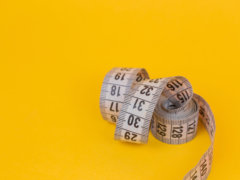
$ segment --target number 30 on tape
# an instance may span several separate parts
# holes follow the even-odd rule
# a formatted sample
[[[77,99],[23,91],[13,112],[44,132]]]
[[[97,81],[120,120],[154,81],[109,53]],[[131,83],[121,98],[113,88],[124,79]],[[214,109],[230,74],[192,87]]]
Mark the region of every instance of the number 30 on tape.
[[[191,140],[195,137],[197,131],[198,119],[202,121],[209,134],[211,141],[211,145],[201,158],[197,165],[187,173],[183,179],[186,180],[205,180],[209,175],[212,163],[213,148],[215,132],[215,122],[213,114],[208,104],[201,96],[194,94],[191,84],[186,78],[179,76],[155,79],[150,79],[145,69],[137,68],[113,68],[105,77],[102,85],[100,99],[100,108],[103,118],[109,122],[116,123],[115,138],[117,140],[125,141],[133,143],[147,143],[150,128],[154,137],[165,143],[172,144],[180,144],[185,143]]]

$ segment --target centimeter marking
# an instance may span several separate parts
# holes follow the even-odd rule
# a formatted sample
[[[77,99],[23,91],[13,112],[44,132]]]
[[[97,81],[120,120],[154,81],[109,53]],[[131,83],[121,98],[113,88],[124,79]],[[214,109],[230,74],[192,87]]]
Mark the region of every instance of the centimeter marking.
[[[149,77],[147,73],[144,69],[134,69],[114,68],[106,75],[102,86],[100,98],[100,108],[104,119],[109,120],[109,117],[113,116],[118,117],[116,130],[115,131],[115,139],[125,141],[136,143],[147,143],[150,124],[152,122],[151,130],[153,135],[155,137],[163,142],[171,144],[181,144],[189,141],[195,137],[198,123],[198,111],[200,106],[200,117],[211,138],[211,144],[196,166],[185,175],[184,180],[205,180],[210,172],[212,161],[213,146],[216,127],[214,117],[209,106],[205,100],[198,95],[193,94],[192,87],[189,81],[185,77],[178,76],[171,78],[164,78],[149,80],[143,80]],[[125,88],[125,92],[121,94],[124,98],[115,97],[111,99],[109,88],[111,89],[114,85],[120,88]],[[119,111],[111,112],[108,102],[111,102],[121,104]],[[158,101],[162,93],[165,98],[166,105],[169,110],[163,109],[162,101]],[[170,107],[175,104],[180,105],[179,109],[173,110]],[[187,104],[193,99],[195,100],[192,104]],[[178,117],[180,112],[182,112],[181,117]],[[155,109],[158,103],[158,110]],[[155,113],[154,117],[152,119],[153,113]],[[120,84],[119,79],[122,80]]]

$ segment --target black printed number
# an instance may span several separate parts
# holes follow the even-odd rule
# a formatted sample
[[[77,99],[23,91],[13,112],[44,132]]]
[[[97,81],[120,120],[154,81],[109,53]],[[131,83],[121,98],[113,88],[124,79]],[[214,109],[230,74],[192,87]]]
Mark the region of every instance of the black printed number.
[[[172,138],[181,138],[182,137],[183,127],[184,126],[181,126],[177,127],[173,127],[172,132]]]
[[[133,108],[133,109],[137,108],[139,110],[137,111],[142,111],[142,105],[146,104],[145,103],[145,101],[143,100],[139,100],[138,97],[135,101]]]
[[[162,136],[166,136],[166,134],[167,128],[166,130],[166,125],[159,123],[157,123],[157,130],[158,134],[160,134]]]
[[[127,140],[136,141],[137,134],[129,132],[130,131],[126,131],[124,135],[124,138]]]
[[[177,80],[173,80],[167,84],[167,86],[169,89],[173,91],[177,88],[178,88],[183,85],[182,83]]]
[[[117,87],[116,85],[113,85],[111,89],[111,95],[114,96],[116,95],[117,97],[120,96],[120,86]]]
[[[143,77],[141,73],[138,73],[137,76],[136,81],[139,82],[143,80]]]
[[[140,94],[146,94],[144,95],[149,96],[150,95],[150,91],[154,90],[153,89],[153,87],[151,86],[144,85],[144,87],[140,92]]]
[[[128,119],[128,125],[132,126],[130,125],[132,125],[136,128],[138,128],[139,127],[138,122],[140,122],[140,118],[139,117],[133,118],[135,117],[131,114]]]
[[[125,74],[126,73],[117,73],[115,76],[115,80],[124,80]]]
[[[116,116],[112,115],[111,116],[112,122],[116,122],[117,118]]]
[[[183,91],[177,94],[177,98],[179,99],[181,103],[183,103],[189,99],[190,97],[187,90]]]
[[[200,175],[203,176],[206,174],[207,170],[207,162],[205,158],[204,160],[200,166]]]
[[[193,134],[195,132],[195,128],[196,124],[195,126],[195,121],[193,122],[192,123],[188,125],[187,130],[187,134]]]
[[[110,109],[110,111],[117,112],[119,112],[118,106],[118,102],[111,102]]]
[[[192,174],[190,178],[192,179],[190,180],[196,180],[197,178],[197,171],[195,170],[194,174]]]

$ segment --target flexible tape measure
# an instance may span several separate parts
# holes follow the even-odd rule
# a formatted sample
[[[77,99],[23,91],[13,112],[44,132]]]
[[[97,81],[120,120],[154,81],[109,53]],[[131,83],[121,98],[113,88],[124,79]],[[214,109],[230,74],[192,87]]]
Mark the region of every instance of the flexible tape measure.
[[[168,78],[150,79],[145,69],[139,68],[114,68],[108,72],[104,79],[101,91],[100,100],[100,107],[101,113],[104,119],[112,123],[116,123],[115,138],[117,140],[125,141],[133,143],[147,143],[150,128],[154,137],[165,143],[172,144],[180,144],[185,143],[191,140],[195,137],[197,131],[198,119],[200,118],[208,132],[211,140],[211,145],[201,158],[197,165],[185,175],[184,180],[205,180],[210,172],[212,161],[213,148],[215,132],[215,122],[213,114],[208,104],[203,98],[198,95],[193,93],[192,87],[189,81],[184,77],[178,76]]]

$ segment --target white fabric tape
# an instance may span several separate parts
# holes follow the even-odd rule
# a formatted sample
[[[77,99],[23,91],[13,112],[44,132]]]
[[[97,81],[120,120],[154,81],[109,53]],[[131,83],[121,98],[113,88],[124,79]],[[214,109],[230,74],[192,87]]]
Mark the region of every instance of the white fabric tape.
[[[184,180],[203,180],[207,178],[211,168],[215,129],[215,122],[213,114],[209,106],[205,100],[198,95],[193,93],[192,87],[189,81],[184,77],[178,76],[168,78],[150,79],[145,69],[137,68],[114,68],[105,76],[101,91],[100,100],[100,108],[103,118],[109,122],[116,123],[115,138],[117,140],[125,141],[133,143],[147,143],[150,129],[155,138],[165,143],[172,144],[180,144],[185,143],[193,139],[196,135],[198,123],[198,119],[201,119],[208,132],[211,139],[211,144],[209,148],[204,154],[196,166],[185,175]]]

